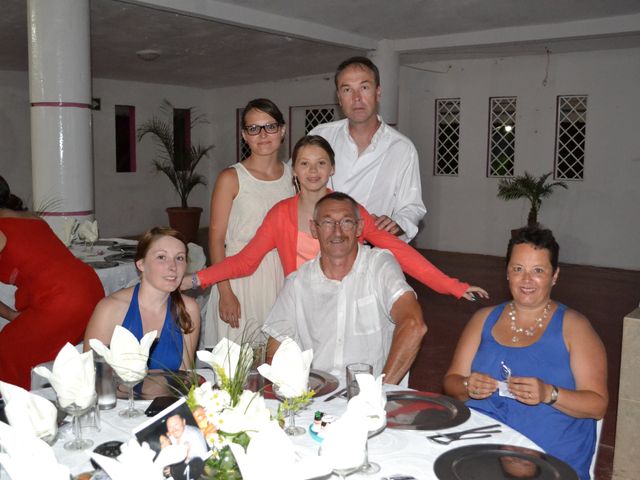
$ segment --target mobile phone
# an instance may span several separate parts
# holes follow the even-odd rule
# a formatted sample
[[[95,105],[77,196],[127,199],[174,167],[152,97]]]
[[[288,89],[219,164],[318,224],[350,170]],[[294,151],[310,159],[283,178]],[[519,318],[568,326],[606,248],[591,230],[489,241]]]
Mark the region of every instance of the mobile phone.
[[[153,417],[173,404],[179,399],[171,396],[159,396],[154,399],[144,412],[147,417]]]

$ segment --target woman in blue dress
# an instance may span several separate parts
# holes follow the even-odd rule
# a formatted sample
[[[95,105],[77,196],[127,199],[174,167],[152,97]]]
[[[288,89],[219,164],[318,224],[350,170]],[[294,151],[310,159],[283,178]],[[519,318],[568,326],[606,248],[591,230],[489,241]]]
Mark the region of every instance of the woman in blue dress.
[[[484,308],[475,313],[465,328],[457,346],[452,363],[444,379],[444,389],[447,394],[466,401],[467,405],[508,425],[528,437],[546,451],[571,465],[582,479],[589,479],[589,468],[596,446],[596,421],[604,416],[608,402],[606,353],[601,340],[583,315],[551,299],[551,291],[559,276],[558,258],[559,247],[550,230],[534,227],[526,227],[517,231],[510,242],[507,253],[507,276],[512,300],[497,306]]]
[[[120,290],[100,301],[95,309],[85,332],[84,341],[85,351],[89,349],[89,339],[96,338],[102,341],[105,345],[109,344],[116,325],[121,325],[129,330],[140,340],[147,332],[154,330],[158,331],[158,336],[151,348],[149,363],[149,369],[175,370],[192,368],[200,329],[200,312],[195,300],[180,293],[179,288],[187,267],[187,245],[181,233],[169,228],[153,228],[144,234],[138,244],[135,263],[140,275],[140,284]]]

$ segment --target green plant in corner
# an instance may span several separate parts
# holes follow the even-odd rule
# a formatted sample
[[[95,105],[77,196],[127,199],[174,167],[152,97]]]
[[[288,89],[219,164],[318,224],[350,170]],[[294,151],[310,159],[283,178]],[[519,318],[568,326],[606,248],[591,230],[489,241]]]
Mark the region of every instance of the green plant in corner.
[[[542,200],[551,196],[555,187],[568,188],[567,184],[562,181],[546,182],[553,172],[549,172],[537,177],[527,172],[522,175],[519,175],[512,178],[504,178],[499,181],[498,186],[498,198],[505,200],[513,200],[523,198],[529,199],[530,205],[527,222],[527,226],[534,226],[538,224],[538,214],[541,208]]]
[[[137,138],[139,142],[147,135],[151,135],[156,147],[156,157],[151,160],[156,171],[164,173],[173,185],[181,201],[181,208],[188,208],[188,198],[192,190],[198,185],[206,185],[206,180],[204,176],[196,172],[196,168],[202,159],[207,156],[214,145],[203,146],[199,144],[191,145],[187,152],[176,148],[174,138],[173,115],[173,106],[166,98],[162,103],[160,110],[162,114],[156,115],[142,124],[137,130]],[[197,112],[194,107],[189,107],[190,126],[191,130],[197,125],[209,123],[205,116]]]

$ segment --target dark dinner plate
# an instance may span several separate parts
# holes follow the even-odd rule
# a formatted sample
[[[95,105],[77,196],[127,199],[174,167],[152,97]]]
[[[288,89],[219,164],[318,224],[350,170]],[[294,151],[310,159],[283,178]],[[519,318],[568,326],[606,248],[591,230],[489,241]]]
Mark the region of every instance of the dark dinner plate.
[[[135,252],[122,252],[108,255],[107,254],[104,258],[105,261],[116,262],[131,262],[135,260]]]
[[[200,385],[205,382],[204,377],[193,372],[185,371],[167,372],[169,371],[150,371],[147,375],[142,383],[134,386],[134,398],[138,400],[151,400],[160,396],[172,396],[178,398],[187,394],[193,384]],[[118,398],[128,398],[128,391],[124,386],[119,385],[117,394]]]
[[[309,375],[309,388],[315,391],[314,397],[322,396],[330,393],[337,389],[339,381],[333,374],[319,370],[311,369]],[[276,398],[273,392],[273,387],[271,383],[264,386],[263,394],[265,398],[273,399]]]
[[[465,480],[488,479],[496,480],[517,478],[543,480],[579,480],[576,472],[566,463],[551,455],[539,451],[511,445],[493,444],[475,444],[456,448],[448,451],[439,456],[434,464],[434,472],[439,480]]]
[[[117,243],[108,247],[107,246],[107,250],[118,252],[130,252],[135,253],[137,249],[137,244],[121,244]]]
[[[95,269],[101,269],[117,267],[119,265],[117,262],[111,261],[91,261],[86,263],[88,265]]]
[[[442,394],[416,391],[398,391],[387,393],[387,403],[385,408],[387,413],[387,428],[418,430],[435,430],[453,427],[464,423],[470,416],[470,409],[460,401]]]

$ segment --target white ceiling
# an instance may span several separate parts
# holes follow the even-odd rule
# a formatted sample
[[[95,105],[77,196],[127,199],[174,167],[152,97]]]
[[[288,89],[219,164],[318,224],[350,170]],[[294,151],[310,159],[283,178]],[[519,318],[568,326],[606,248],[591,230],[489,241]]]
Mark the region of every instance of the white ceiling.
[[[91,0],[92,73],[94,77],[195,86],[209,88],[305,76],[333,71],[341,59],[373,49],[379,40],[388,39],[401,54],[401,64],[410,64],[428,60],[542,53],[547,49],[554,52],[633,47],[640,46],[640,0],[268,0]],[[2,0],[0,20],[0,70],[27,70],[27,27],[26,0]],[[157,61],[143,62],[134,53],[142,49],[156,49],[162,52]]]

